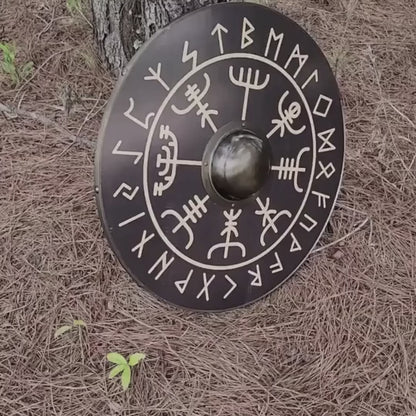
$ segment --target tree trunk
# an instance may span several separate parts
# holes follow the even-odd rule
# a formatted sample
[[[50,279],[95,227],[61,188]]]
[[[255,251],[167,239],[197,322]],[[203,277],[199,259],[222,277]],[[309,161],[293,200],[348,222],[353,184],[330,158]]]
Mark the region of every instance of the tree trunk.
[[[123,73],[124,68],[137,49],[159,29],[186,13],[206,5],[223,2],[228,0],[92,0],[92,12],[95,38],[97,43],[99,56],[105,67],[118,76]]]

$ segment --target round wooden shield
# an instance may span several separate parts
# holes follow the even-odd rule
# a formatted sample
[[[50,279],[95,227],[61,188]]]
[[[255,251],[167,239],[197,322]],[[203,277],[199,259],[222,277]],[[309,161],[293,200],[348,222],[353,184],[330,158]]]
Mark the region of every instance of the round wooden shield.
[[[98,207],[107,238],[120,261],[135,281],[170,303],[197,310],[224,310],[244,305],[264,296],[286,281],[303,262],[318,240],[332,212],[340,185],[344,158],[344,127],[339,92],[329,65],[319,47],[305,31],[290,19],[268,8],[250,3],[229,3],[205,7],[183,17],[161,31],[138,52],[129,65],[126,75],[118,83],[104,117],[96,157],[96,186]]]

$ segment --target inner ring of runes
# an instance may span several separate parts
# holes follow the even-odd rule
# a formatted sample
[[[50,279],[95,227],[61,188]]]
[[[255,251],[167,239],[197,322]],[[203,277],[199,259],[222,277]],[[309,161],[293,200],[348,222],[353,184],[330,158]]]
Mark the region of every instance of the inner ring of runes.
[[[299,217],[308,197],[312,183],[316,155],[315,132],[311,111],[300,88],[290,76],[274,62],[259,56],[240,53],[219,56],[204,63],[190,72],[173,87],[156,114],[147,141],[143,167],[144,191],[148,211],[154,225],[162,239],[176,254],[191,264],[208,269],[226,270],[238,268],[258,260],[276,247],[288,233]],[[273,152],[273,163],[268,184],[257,196],[242,206],[221,206],[210,200],[201,180],[202,156],[206,145],[213,134],[224,125],[232,121],[240,121],[254,127],[258,134],[270,141]],[[253,109],[260,107],[269,114],[270,125],[256,125]],[[294,195],[296,210],[286,208],[284,195],[288,192]],[[210,233],[198,233],[204,222]],[[204,251],[198,243],[202,238],[208,248]],[[187,137],[190,131],[199,132],[198,137]],[[182,193],[182,200],[173,198],[173,193]],[[181,146],[185,139],[186,146]]]

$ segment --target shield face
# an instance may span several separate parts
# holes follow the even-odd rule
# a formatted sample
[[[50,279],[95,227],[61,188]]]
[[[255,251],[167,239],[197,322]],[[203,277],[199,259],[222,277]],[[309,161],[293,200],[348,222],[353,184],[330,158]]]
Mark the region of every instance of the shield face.
[[[107,238],[120,261],[132,277],[159,297],[174,304],[197,310],[224,310],[244,305],[262,297],[287,280],[305,259],[320,237],[332,212],[340,185],[344,158],[344,127],[340,99],[336,81],[322,52],[308,34],[294,22],[279,13],[255,4],[229,3],[206,7],[185,16],[160,32],[140,50],[129,65],[127,73],[117,85],[103,121],[96,157],[96,186],[98,207]]]

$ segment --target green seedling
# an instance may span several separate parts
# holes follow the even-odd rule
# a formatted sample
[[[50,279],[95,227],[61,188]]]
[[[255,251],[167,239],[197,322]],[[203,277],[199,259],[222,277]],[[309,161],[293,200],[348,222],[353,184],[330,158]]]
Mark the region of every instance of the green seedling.
[[[27,78],[32,74],[33,70],[33,62],[28,62],[20,66],[16,63],[16,48],[14,45],[6,43],[0,43],[0,50],[2,51],[3,57],[1,64],[1,69],[3,73],[7,74],[10,78],[13,85],[17,85]]]
[[[107,354],[107,360],[112,363],[117,364],[109,373],[109,380],[121,373],[121,382],[123,391],[126,391],[130,384],[131,380],[131,368],[135,366],[146,357],[144,353],[136,353],[129,356],[128,361],[120,354],[115,352]]]
[[[54,337],[55,339],[61,336],[74,328],[79,327],[86,327],[86,325],[84,321],[82,320],[74,320],[72,324],[73,325],[66,325],[62,326],[55,331]]]
[[[82,0],[67,0],[66,5],[68,11],[72,14],[79,13],[81,10],[82,4]]]
[[[83,1],[84,0],[67,0],[66,2],[66,6],[68,11],[72,16],[73,17],[77,14],[79,14],[92,28],[92,23],[88,20],[83,11],[84,6]]]

